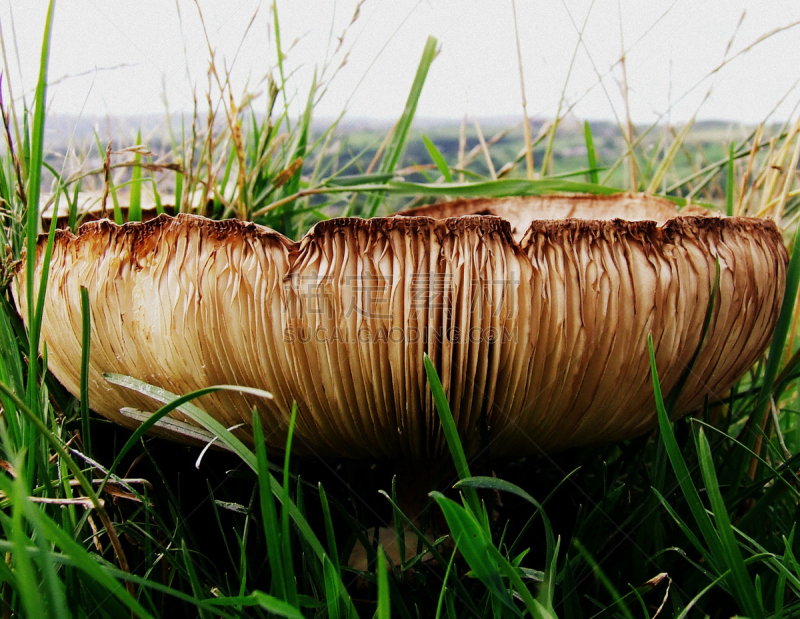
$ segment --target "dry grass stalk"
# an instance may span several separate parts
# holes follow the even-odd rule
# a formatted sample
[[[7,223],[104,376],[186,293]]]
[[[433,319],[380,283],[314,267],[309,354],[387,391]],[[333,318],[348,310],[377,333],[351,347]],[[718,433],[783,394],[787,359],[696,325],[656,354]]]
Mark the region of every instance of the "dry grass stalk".
[[[497,180],[497,176],[487,144],[485,140],[484,135],[477,118],[473,114],[473,124],[479,141],[480,151],[483,153],[490,176],[493,180]]]
[[[466,165],[465,153],[467,141],[466,130],[467,117],[466,113],[462,118],[459,130],[458,152],[457,161],[457,167],[461,170],[465,169]],[[459,172],[459,182],[464,182],[465,178],[464,172]]]
[[[751,149],[748,158],[746,171],[741,180],[738,201],[734,210],[735,215],[740,216],[748,212],[750,192],[750,180],[752,176],[756,158],[763,135],[764,129],[764,124],[760,123],[757,128],[754,136]]]
[[[531,181],[534,177],[534,167],[532,139],[530,125],[530,121],[527,110],[526,89],[525,89],[523,65],[515,0],[512,0],[512,9],[513,15],[516,46],[518,60],[521,95],[521,99],[523,114],[525,147],[526,177]]]

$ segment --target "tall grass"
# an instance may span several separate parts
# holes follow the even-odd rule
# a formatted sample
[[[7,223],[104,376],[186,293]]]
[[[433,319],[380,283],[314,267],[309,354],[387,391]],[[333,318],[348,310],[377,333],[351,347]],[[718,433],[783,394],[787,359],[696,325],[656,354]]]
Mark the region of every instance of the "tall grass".
[[[545,173],[556,152],[560,117],[495,171],[480,158],[503,146],[504,132],[449,161],[430,138],[423,140],[425,160],[407,161],[416,106],[436,50],[436,40],[427,42],[402,117],[366,163],[364,148],[344,157],[331,150],[337,123],[316,135],[311,121],[319,83],[314,83],[299,118],[291,118],[280,49],[277,81],[270,82],[262,115],[248,101],[236,103],[225,76],[217,74],[206,120],[195,114],[166,159],[157,159],[138,143],[115,153],[98,143],[97,152],[107,164],[95,174],[56,178],[55,201],[69,204],[69,226],[77,225],[77,189],[82,182],[99,184],[113,201],[120,186],[131,185],[128,220],[142,217],[142,189],[171,176],[177,209],[252,219],[297,238],[314,222],[339,213],[372,215],[393,209],[405,195],[429,201],[440,196],[502,196],[564,191],[610,193],[625,189],[659,192],[678,204],[705,203],[732,213],[769,215],[784,224],[792,253],[786,296],[770,351],[719,403],[710,403],[692,418],[672,423],[668,411],[677,394],[662,395],[653,354],[650,361],[660,429],[644,437],[616,445],[511,461],[467,460],[443,390],[430,359],[424,364],[456,474],[435,488],[421,515],[401,511],[391,463],[299,461],[291,457],[291,430],[284,454],[267,454],[258,417],[254,415],[255,448],[249,448],[191,401],[211,390],[244,388],[218,385],[180,397],[128,377],[108,375],[109,382],[147,393],[164,405],[133,433],[91,415],[87,393],[90,311],[84,302],[82,398],[70,397],[47,371],[47,352],[38,339],[48,272],[36,283],[30,263],[25,275],[30,312],[26,330],[10,298],[10,275],[24,250],[31,254],[42,229],[40,207],[50,30],[54,18],[52,1],[45,26],[34,107],[18,117],[5,110],[7,147],[0,163],[3,287],[0,316],[0,551],[0,604],[3,616],[400,617],[596,617],[711,616],[788,617],[800,614],[800,567],[795,528],[798,512],[800,342],[797,334],[800,251],[788,235],[799,229],[795,173],[800,145],[799,125],[757,128],[743,141],[722,146],[716,159],[689,144],[691,130],[679,129],[651,150],[647,141],[654,128],[619,127],[627,145],[612,161],[601,161],[589,123],[581,136],[588,156],[574,168],[532,179],[533,148],[546,139]],[[145,436],[148,428],[179,409],[225,449],[203,452]],[[387,561],[374,529],[394,526],[400,561]],[[367,570],[348,567],[349,556],[359,543],[367,555]],[[617,171],[628,164],[634,184],[622,185]],[[426,538],[423,524],[434,522],[442,537]],[[405,549],[413,532],[418,546]]]

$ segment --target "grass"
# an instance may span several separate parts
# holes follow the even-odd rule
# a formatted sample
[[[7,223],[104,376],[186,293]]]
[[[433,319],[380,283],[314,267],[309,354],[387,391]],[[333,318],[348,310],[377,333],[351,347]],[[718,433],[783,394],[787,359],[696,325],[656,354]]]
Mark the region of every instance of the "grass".
[[[40,74],[33,107],[17,117],[3,109],[9,143],[0,162],[3,287],[0,316],[0,551],[0,607],[4,616],[56,617],[181,616],[222,617],[654,617],[788,617],[800,615],[800,566],[797,536],[800,407],[797,297],[800,269],[798,206],[795,172],[800,142],[797,125],[761,126],[734,144],[691,142],[698,130],[620,127],[615,137],[628,143],[610,156],[588,122],[576,132],[560,131],[558,122],[531,140],[501,130],[466,152],[467,128],[452,136],[414,133],[414,111],[437,45],[428,40],[402,117],[381,143],[353,135],[348,148],[332,149],[338,123],[316,132],[312,122],[317,81],[298,120],[290,117],[281,55],[278,82],[269,82],[265,114],[256,114],[252,102],[235,101],[224,75],[215,75],[206,120],[197,113],[172,142],[167,158],[154,159],[141,145],[113,153],[98,142],[96,155],[107,163],[98,173],[71,176],[47,167],[43,147],[52,2],[42,44]],[[222,385],[179,397],[130,377],[108,375],[108,381],[152,396],[164,405],[133,433],[89,413],[87,364],[91,315],[84,301],[81,398],[70,396],[47,371],[47,350],[40,356],[39,331],[46,280],[35,282],[32,268],[25,273],[31,311],[26,329],[11,300],[7,277],[25,249],[31,253],[40,230],[39,191],[46,172],[58,179],[56,199],[70,205],[69,226],[77,225],[77,186],[94,183],[104,190],[121,218],[116,192],[130,185],[129,220],[141,216],[143,190],[171,180],[179,210],[198,208],[209,216],[249,218],[296,238],[315,222],[339,213],[372,215],[443,196],[500,196],[565,191],[608,192],[646,189],[678,202],[706,202],[730,213],[772,215],[785,226],[791,252],[786,298],[769,352],[729,393],[725,404],[709,404],[691,418],[672,422],[668,412],[677,394],[662,394],[651,346],[651,369],[660,429],[624,443],[514,460],[467,460],[434,365],[426,357],[425,367],[456,476],[436,489],[419,517],[401,512],[393,463],[303,460],[291,457],[291,431],[284,454],[267,454],[259,419],[254,415],[255,448],[248,447],[191,401],[212,390],[245,388]],[[177,408],[226,448],[204,452],[146,436],[146,429]],[[397,566],[385,561],[385,549],[368,541],[375,528],[394,522],[401,548],[414,532],[419,544]],[[446,539],[428,540],[417,525],[437,519],[446,527]],[[559,159],[556,136],[585,148],[584,156]],[[364,545],[369,568],[360,571],[346,566],[356,543]],[[543,161],[538,148],[545,148],[548,174],[529,179],[526,160]]]

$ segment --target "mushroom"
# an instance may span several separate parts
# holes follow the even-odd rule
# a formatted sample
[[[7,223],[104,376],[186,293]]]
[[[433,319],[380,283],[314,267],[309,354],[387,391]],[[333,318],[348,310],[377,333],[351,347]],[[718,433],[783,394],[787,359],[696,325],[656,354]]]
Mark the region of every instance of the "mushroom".
[[[466,452],[476,453],[482,426],[494,455],[518,455],[625,439],[652,429],[656,420],[646,341],[652,333],[658,370],[666,394],[695,359],[675,408],[676,416],[697,409],[707,397],[718,399],[758,358],[768,345],[783,297],[787,256],[777,226],[770,220],[678,214],[672,203],[643,195],[623,194],[615,196],[553,196],[461,201],[424,207],[389,218],[339,218],[320,222],[298,243],[260,225],[233,220],[215,221],[187,214],[118,226],[105,220],[84,224],[77,236],[63,230],[56,233],[42,329],[50,370],[73,395],[80,393],[81,286],[88,289],[92,323],[89,393],[93,410],[128,427],[136,423],[119,412],[124,406],[152,410],[150,399],[104,381],[103,372],[126,374],[179,394],[215,384],[234,384],[270,390],[275,399],[265,401],[245,393],[222,391],[200,397],[200,407],[247,438],[253,407],[259,411],[269,446],[283,448],[290,405],[297,401],[296,451],[323,456],[426,459],[441,455],[446,448],[422,362],[426,351],[437,368]],[[14,296],[22,317],[28,316],[21,275]],[[716,281],[718,288],[707,331],[702,333]],[[36,259],[40,269],[45,241],[40,239]]]

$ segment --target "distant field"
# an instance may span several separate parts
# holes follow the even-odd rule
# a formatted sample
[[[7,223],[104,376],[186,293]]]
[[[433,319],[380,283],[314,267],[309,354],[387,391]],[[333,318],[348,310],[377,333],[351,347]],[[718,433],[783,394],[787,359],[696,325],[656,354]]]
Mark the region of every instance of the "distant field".
[[[64,163],[64,152],[72,153],[66,164],[67,175],[81,171],[100,171],[104,158],[97,148],[112,143],[115,152],[133,146],[140,130],[143,144],[161,161],[174,161],[173,146],[187,132],[190,119],[173,117],[170,127],[164,118],[156,116],[121,118],[78,118],[53,116],[49,121],[46,138],[46,160],[53,168],[59,170]],[[434,183],[440,176],[423,142],[423,135],[431,140],[452,168],[459,168],[460,144],[463,138],[462,160],[467,171],[459,175],[467,180],[492,177],[474,122],[467,122],[462,133],[461,122],[420,119],[413,124],[398,170],[405,180]],[[725,160],[729,143],[745,141],[755,128],[722,121],[702,121],[692,127],[662,184],[665,194],[672,183],[689,176],[707,164]],[[353,175],[367,172],[391,127],[390,123],[346,118],[339,123],[329,147],[324,152],[324,165],[331,174]],[[525,147],[522,123],[512,117],[480,120],[480,126],[496,175],[512,178],[524,176],[524,166],[511,167],[511,162],[521,163]],[[575,180],[588,180],[587,149],[583,125],[576,120],[560,122],[553,142],[551,160],[546,176],[573,175]],[[619,187],[630,187],[627,166],[618,163],[626,152],[626,143],[620,127],[610,121],[589,121],[602,184]],[[635,127],[637,157],[643,170],[654,164],[644,158],[649,154],[655,161],[662,155],[666,145],[672,144],[681,128],[663,125]],[[549,124],[535,119],[532,123],[534,165],[540,175],[547,148]],[[174,193],[175,174],[163,173],[155,176],[159,192],[170,195]],[[99,190],[102,186],[102,174],[92,174],[83,181],[84,188]],[[708,198],[724,200],[724,189],[718,182],[710,184]],[[118,185],[130,179],[130,168],[114,170],[114,182]],[[312,139],[317,138],[330,125],[323,120],[312,123]],[[692,189],[690,184],[671,193],[682,197]],[[304,167],[309,170],[318,162],[309,158]]]

